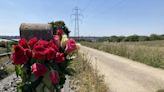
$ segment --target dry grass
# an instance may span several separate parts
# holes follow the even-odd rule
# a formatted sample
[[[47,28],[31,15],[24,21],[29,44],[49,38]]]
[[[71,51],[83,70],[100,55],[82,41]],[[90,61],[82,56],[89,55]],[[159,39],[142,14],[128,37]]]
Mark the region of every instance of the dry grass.
[[[158,90],[157,92],[164,92],[164,89],[160,89],[162,90]]]
[[[10,60],[9,57],[5,56],[6,57],[0,57],[0,72],[1,76],[0,74],[0,80],[6,77],[12,73],[13,73],[15,69],[14,65],[10,64],[12,63],[7,64],[8,61]]]
[[[136,43],[137,42],[133,43],[132,42],[128,43],[127,42],[125,43],[116,43],[100,42],[82,42],[83,45],[97,49],[113,54],[129,58],[130,59],[149,65],[160,68],[163,68],[164,70],[164,49],[161,44],[163,43],[158,43],[157,45],[157,41],[155,46],[153,42],[141,43],[140,42]],[[153,43],[152,44],[152,45],[149,44]]]
[[[5,53],[7,51],[6,48],[0,47],[0,54]]]
[[[98,72],[94,70],[91,66],[90,61],[87,59],[86,59],[84,55],[79,54],[73,63],[71,67],[72,67],[76,70],[76,74],[69,79],[71,80],[70,83],[71,87],[74,91],[75,89],[75,92],[109,92],[109,91],[105,83],[104,82],[104,77],[102,75],[98,74]]]
[[[164,47],[164,40],[159,40],[155,41],[149,41],[135,42],[123,42],[130,45],[142,45],[152,47]]]

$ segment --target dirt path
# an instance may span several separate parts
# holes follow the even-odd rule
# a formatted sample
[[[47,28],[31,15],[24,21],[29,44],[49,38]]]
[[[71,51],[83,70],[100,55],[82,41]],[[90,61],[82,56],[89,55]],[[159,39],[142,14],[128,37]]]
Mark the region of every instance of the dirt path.
[[[155,68],[139,63],[125,58],[110,54],[87,47],[81,46],[80,52],[87,56],[87,58],[91,59],[91,61],[95,68],[96,64],[97,66],[98,71],[104,75],[105,77],[105,81],[109,87],[112,92],[157,92],[157,90],[162,89],[164,89],[164,70]]]

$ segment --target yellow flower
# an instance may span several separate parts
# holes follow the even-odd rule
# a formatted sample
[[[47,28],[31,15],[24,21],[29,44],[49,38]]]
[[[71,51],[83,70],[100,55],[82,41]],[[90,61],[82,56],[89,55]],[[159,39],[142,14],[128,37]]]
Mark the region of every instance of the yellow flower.
[[[61,44],[61,46],[63,49],[66,45],[66,43],[68,39],[67,35],[63,34],[65,35],[62,35]]]
[[[76,47],[78,51],[79,50],[81,45],[80,43],[76,43]]]

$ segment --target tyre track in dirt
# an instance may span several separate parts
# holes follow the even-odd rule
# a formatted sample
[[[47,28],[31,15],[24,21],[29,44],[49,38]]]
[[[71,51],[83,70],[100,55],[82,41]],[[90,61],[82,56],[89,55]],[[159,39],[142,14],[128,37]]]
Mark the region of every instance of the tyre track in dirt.
[[[81,46],[80,49],[80,53],[84,53],[85,56],[91,60],[93,67],[95,67],[95,63],[96,63],[98,71],[102,74],[104,75],[105,81],[109,88],[112,92],[157,92],[157,90],[164,89],[164,70],[156,68],[134,61],[118,56],[101,51],[87,47],[83,46]]]

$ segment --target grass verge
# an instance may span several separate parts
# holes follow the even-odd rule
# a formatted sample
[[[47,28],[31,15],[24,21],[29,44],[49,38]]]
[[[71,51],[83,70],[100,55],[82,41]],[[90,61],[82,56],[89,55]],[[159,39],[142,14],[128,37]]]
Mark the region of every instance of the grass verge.
[[[6,56],[4,57],[0,57],[0,80],[1,80],[14,72],[15,68],[14,65],[10,64],[12,63],[6,64],[5,64],[9,59],[10,58]]]
[[[93,69],[89,60],[85,58],[85,56],[81,54],[78,54],[77,58],[74,61],[71,66],[71,67],[75,69],[76,72],[74,76],[70,77],[70,81],[71,89],[75,91],[76,92],[109,92],[109,90],[104,81],[104,79],[103,75],[101,75],[98,73],[99,72]]]
[[[81,44],[86,46],[100,50],[113,54],[125,57],[139,62],[144,63],[148,65],[150,65],[154,67],[163,68],[164,70],[164,48],[162,47],[147,46],[147,45],[136,44],[120,43],[116,43],[100,42],[81,42]]]

